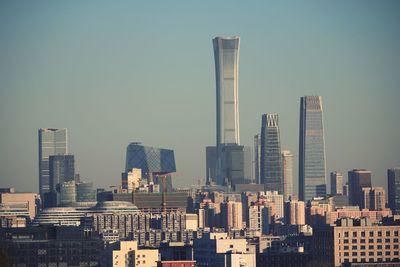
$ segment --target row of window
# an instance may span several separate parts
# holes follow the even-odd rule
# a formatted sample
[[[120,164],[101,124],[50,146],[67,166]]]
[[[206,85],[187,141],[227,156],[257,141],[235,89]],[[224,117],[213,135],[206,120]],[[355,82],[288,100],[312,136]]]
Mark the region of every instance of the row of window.
[[[375,235],[379,237],[382,237],[383,232],[382,231],[378,231],[376,234],[375,231],[369,231],[369,237],[374,237]],[[352,232],[352,237],[356,237],[358,236],[362,237],[366,237],[366,231],[361,231],[363,232]],[[391,231],[385,231],[385,236],[389,237],[392,236],[399,236],[399,230],[398,232],[397,230],[392,233],[394,234],[391,234]],[[350,233],[347,231],[345,232],[344,233],[344,237],[349,237]],[[341,233],[339,233],[339,237],[341,237]]]
[[[366,248],[365,244],[358,247],[357,245],[354,245],[350,247],[352,248],[350,249],[354,250],[358,250],[356,249],[365,250]],[[394,244],[393,247],[389,244],[384,246],[385,249],[391,249],[391,248],[395,249],[399,249],[399,245],[398,244]],[[369,245],[368,248],[370,250],[377,249],[379,250],[383,248],[383,246],[381,245],[377,245],[376,247],[373,245]],[[347,245],[343,246],[343,250],[348,250],[349,248],[349,246],[345,246]]]
[[[382,243],[383,241],[381,238],[377,238],[379,239],[360,239],[362,240],[353,239],[352,238],[351,243],[375,243]],[[385,241],[383,242],[386,243],[399,243],[399,239],[397,238],[391,239],[387,238],[383,240]],[[349,239],[345,239],[344,238],[343,243],[346,244],[350,243],[350,241]],[[341,243],[339,239],[339,244]],[[368,242],[365,241],[368,240]]]
[[[360,256],[365,256],[367,255],[365,251],[361,251],[363,252],[353,252],[352,251],[351,256],[355,257]],[[375,256],[375,251],[369,251],[368,254],[368,256]],[[385,251],[384,255],[386,256],[390,256],[391,254],[391,252],[389,251]],[[377,251],[376,254],[378,256],[382,256],[383,254],[383,252],[381,251]],[[344,257],[349,256],[350,256],[350,253],[348,252],[344,252],[343,255]],[[399,251],[394,251],[393,254],[394,256],[398,256],[399,255]]]

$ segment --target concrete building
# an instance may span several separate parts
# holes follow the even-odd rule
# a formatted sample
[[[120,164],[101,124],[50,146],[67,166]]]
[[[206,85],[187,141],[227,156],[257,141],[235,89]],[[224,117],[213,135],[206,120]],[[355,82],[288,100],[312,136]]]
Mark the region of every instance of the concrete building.
[[[129,193],[131,193],[134,189],[140,185],[140,183],[142,176],[142,170],[138,168],[134,168],[130,170],[130,171],[122,173],[122,189],[128,190],[126,191]]]
[[[288,150],[284,150],[282,151],[282,155],[283,183],[283,191],[284,201],[288,201],[290,197],[294,195],[293,188],[293,159],[293,154]]]
[[[189,230],[197,231],[198,227],[198,215],[196,214],[191,214],[187,213],[183,216],[185,216],[185,227],[188,231]]]
[[[242,229],[243,227],[242,207],[242,203],[240,202],[228,201],[229,202],[222,203],[221,210],[223,223],[223,227],[227,230],[232,229]]]
[[[251,267],[256,266],[255,260],[255,253],[250,251],[246,239],[233,239],[228,237],[227,233],[205,233],[202,238],[194,240],[194,257],[199,267],[204,266],[212,267],[227,266],[242,266]]]
[[[279,192],[275,191],[267,191],[265,192],[260,192],[260,200],[263,202],[272,202],[274,206],[273,211],[275,219],[279,219],[284,218],[284,208],[283,195],[277,193]]]
[[[400,215],[400,167],[389,169],[388,169],[387,173],[388,177],[388,199],[389,207],[393,212],[395,214]]]
[[[0,193],[0,203],[3,204],[8,205],[11,209],[12,207],[13,206],[18,207],[16,206],[21,207],[21,205],[25,206],[29,215],[29,216],[32,220],[36,215],[38,211],[39,207],[40,201],[39,195],[36,193],[23,193],[15,192],[13,193]],[[1,217],[1,212],[0,215]]]
[[[296,200],[292,200],[288,202],[285,202],[285,223],[291,225],[304,225],[305,223],[305,202]]]
[[[126,267],[130,266],[145,267],[157,267],[158,257],[158,249],[139,249],[137,241],[118,241],[118,242],[108,245],[105,249],[102,256],[102,262],[101,266],[111,266]]]
[[[330,173],[331,192],[332,195],[342,195],[343,193],[343,175],[340,173],[335,171]]]
[[[398,261],[400,257],[399,241],[400,225],[372,225],[368,219],[355,220],[346,218],[339,221],[337,226],[331,226],[314,231],[314,240],[313,249],[317,262],[321,265],[340,267],[346,264],[357,263],[361,264],[375,263],[379,264],[388,263],[394,261]]]
[[[253,162],[253,166],[254,170],[253,173],[254,179],[254,183],[259,184],[261,184],[260,173],[260,167],[261,149],[261,143],[260,134],[256,134],[254,137],[254,143]]]

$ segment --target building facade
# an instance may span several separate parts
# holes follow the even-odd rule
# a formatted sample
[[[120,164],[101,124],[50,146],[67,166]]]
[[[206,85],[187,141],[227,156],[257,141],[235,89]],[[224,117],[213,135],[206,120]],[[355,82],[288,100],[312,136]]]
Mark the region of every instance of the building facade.
[[[239,37],[215,37],[213,42],[215,65],[216,91],[216,154],[217,158],[216,167],[217,184],[223,185],[225,179],[222,168],[224,154],[223,153],[223,147],[226,145],[236,145],[240,144],[238,97],[238,78],[239,56],[239,45],[240,47]]]
[[[348,191],[349,203],[351,205],[358,205],[359,207],[363,207],[365,202],[364,199],[364,194],[362,188],[370,188],[371,186],[371,172],[364,169],[354,169],[348,172],[348,176],[349,192]]]
[[[57,184],[65,182],[74,181],[76,177],[75,174],[75,164],[74,155],[50,155],[49,158],[49,184],[51,192],[55,192]]]
[[[261,154],[260,156],[261,148],[261,144],[260,135],[258,134],[254,136],[254,145],[253,166],[254,170],[253,171],[254,181],[256,184],[260,184],[261,183],[260,176],[260,160]]]
[[[40,128],[38,131],[38,135],[39,165],[39,193],[42,199],[44,199],[44,194],[50,191],[50,184],[49,161],[49,156],[54,155],[62,155],[67,154],[68,150],[67,135],[67,129]]]
[[[261,141],[261,149],[260,170],[260,174],[261,180],[265,187],[265,190],[270,191],[278,191],[281,195],[283,192],[282,165],[282,160],[279,129],[278,120],[278,114],[262,114]]]
[[[335,171],[330,173],[331,192],[332,195],[342,195],[343,193],[343,175],[340,173]]]
[[[290,197],[294,195],[293,188],[293,154],[288,150],[283,150],[282,153],[282,167],[283,171],[282,175],[283,181],[283,191],[284,201],[288,201]]]
[[[326,172],[325,149],[323,114],[322,96],[305,96],[301,97],[300,110],[300,122],[299,145],[299,199],[305,201],[311,200],[314,196],[322,196],[326,195]]]
[[[394,215],[395,214],[400,215],[400,167],[396,168],[388,169],[388,199],[389,207],[392,211]]]

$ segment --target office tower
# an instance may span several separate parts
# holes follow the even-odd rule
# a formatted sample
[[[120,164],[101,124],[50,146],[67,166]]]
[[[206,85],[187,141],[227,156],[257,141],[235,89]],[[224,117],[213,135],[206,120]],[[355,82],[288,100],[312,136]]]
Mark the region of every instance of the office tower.
[[[127,192],[131,192],[136,188],[138,187],[142,177],[142,170],[138,168],[134,168],[130,170],[130,171],[122,173],[122,189],[128,190],[127,191]]]
[[[265,190],[270,191],[278,191],[281,195],[283,192],[282,165],[282,159],[280,143],[280,138],[278,120],[278,114],[262,114],[261,141],[261,151],[260,170],[260,174],[261,180],[265,187]]]
[[[60,184],[60,205],[63,206],[67,206],[71,204],[76,202],[76,185],[75,181],[71,181],[67,182],[64,182]]]
[[[49,170],[49,156],[54,155],[63,155],[68,153],[67,144],[67,129],[40,128],[38,131],[39,165],[39,193],[44,200],[44,194],[50,191]]]
[[[388,200],[389,208],[392,210],[393,214],[400,215],[400,167],[396,167],[398,168],[394,168],[388,169],[387,173],[388,177]]]
[[[267,191],[265,192],[260,192],[260,197],[261,201],[273,203],[274,208],[274,212],[270,215],[275,217],[275,219],[279,219],[284,217],[284,206],[283,195],[279,194],[278,195],[278,191]]]
[[[305,201],[311,200],[314,196],[322,196],[326,195],[326,176],[325,147],[324,134],[323,117],[322,96],[306,96],[301,97],[300,110],[299,156],[299,199]]]
[[[349,185],[347,181],[343,187],[343,194],[344,196],[348,196],[349,189]]]
[[[214,146],[207,146],[206,149],[206,184],[209,185],[216,182],[216,168],[217,156],[216,147]]]
[[[147,179],[151,178],[152,174],[156,174],[161,175],[169,173],[176,172],[175,160],[174,155],[174,151],[169,149],[156,148],[152,147],[144,146],[139,143],[132,143],[128,145],[126,155],[126,166],[125,171],[128,172],[134,168],[141,169],[142,171],[142,177]]]
[[[372,187],[371,194],[371,206],[370,210],[373,210],[378,211],[383,210],[386,208],[385,205],[386,204],[385,191],[383,187]]]
[[[331,194],[334,195],[342,195],[343,193],[343,175],[340,173],[335,171],[330,173],[331,190]]]
[[[288,202],[285,202],[285,224],[300,225],[306,224],[305,223],[305,202],[296,200],[292,200]]]
[[[221,185],[225,183],[225,178],[222,168],[224,154],[223,147],[227,145],[238,145],[240,142],[239,121],[238,98],[238,76],[239,54],[239,37],[215,37],[213,42],[215,65],[216,89],[216,138],[217,160],[216,166],[217,184]]]
[[[260,160],[261,144],[260,135],[258,134],[254,136],[254,155],[253,159],[254,175],[254,179],[256,184],[260,184]]]
[[[223,156],[220,159],[220,173],[222,178],[219,181],[223,181],[221,185],[224,185],[233,187],[237,184],[245,184],[251,182],[251,151],[250,147],[246,147],[242,145],[223,145],[221,151]],[[218,177],[216,182],[218,183]]]
[[[75,166],[74,155],[50,155],[49,158],[49,184],[51,192],[55,192],[57,184],[69,181],[74,181],[76,177],[75,172]]]
[[[352,205],[357,205],[363,208],[364,204],[364,195],[362,189],[362,188],[366,187],[370,188],[371,186],[371,172],[364,169],[354,169],[348,172],[348,179],[349,189],[348,193],[349,199],[349,204]]]
[[[283,152],[282,150],[282,155],[283,183],[283,189],[284,201],[288,201],[290,196],[293,196],[293,154],[288,150],[284,150]]]

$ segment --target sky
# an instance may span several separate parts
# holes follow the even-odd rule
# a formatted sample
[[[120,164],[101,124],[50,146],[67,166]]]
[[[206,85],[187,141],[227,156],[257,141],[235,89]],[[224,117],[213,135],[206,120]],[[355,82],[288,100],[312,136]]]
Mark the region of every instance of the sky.
[[[400,165],[400,51],[400,1],[124,1],[6,1],[0,1],[0,187],[14,186],[18,191],[38,191],[38,142],[37,129],[42,128],[68,128],[69,152],[75,154],[76,170],[83,180],[93,182],[98,187],[120,184],[121,171],[124,171],[126,147],[131,142],[141,142],[145,145],[174,149],[178,172],[174,176],[174,186],[188,186],[205,177],[205,146],[215,145],[215,81],[212,37],[237,35],[241,37],[239,76],[239,104],[241,144],[252,146],[254,135],[260,132],[262,113],[279,113],[282,149],[289,149],[294,153],[297,166],[300,96],[320,94],[323,98],[327,167],[327,173],[334,170],[345,173],[354,168],[365,168],[372,171],[373,185],[386,187],[386,169]]]

